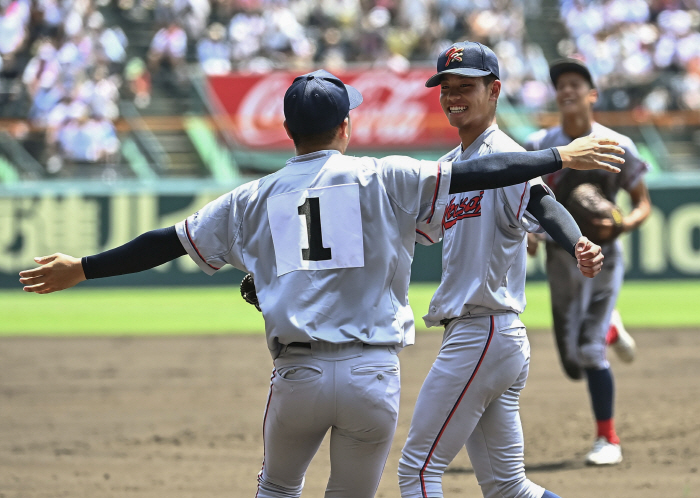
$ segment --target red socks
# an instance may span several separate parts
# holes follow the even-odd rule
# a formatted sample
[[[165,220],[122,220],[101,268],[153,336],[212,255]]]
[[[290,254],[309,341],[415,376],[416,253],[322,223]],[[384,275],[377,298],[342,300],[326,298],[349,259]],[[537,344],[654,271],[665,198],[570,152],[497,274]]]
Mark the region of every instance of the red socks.
[[[597,425],[597,437],[605,437],[610,443],[615,444],[619,444],[620,440],[615,431],[614,426],[614,419],[611,419],[605,420],[600,420],[596,421]]]
[[[606,343],[607,345],[614,344],[618,339],[618,333],[617,329],[614,325],[610,325],[607,334],[606,339]]]

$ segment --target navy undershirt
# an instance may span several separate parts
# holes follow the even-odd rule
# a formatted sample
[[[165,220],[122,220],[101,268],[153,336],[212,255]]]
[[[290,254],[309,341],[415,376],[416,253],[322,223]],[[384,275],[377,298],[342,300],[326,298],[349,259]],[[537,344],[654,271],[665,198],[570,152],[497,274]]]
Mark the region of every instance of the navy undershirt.
[[[561,158],[556,148],[533,152],[515,152],[492,154],[473,159],[453,163],[450,187],[450,193],[496,188],[522,183],[532,178],[559,170],[562,166]],[[87,279],[101,278],[139,272],[156,267],[186,254],[185,250],[177,235],[175,227],[171,227],[149,231],[121,246],[95,255],[82,257],[82,266]],[[547,218],[552,211],[545,202],[540,215]],[[531,211],[528,204],[528,210],[542,223],[535,211]]]
[[[530,199],[527,206],[527,211],[535,217],[543,228],[552,239],[573,256],[575,257],[575,246],[582,234],[577,224],[569,212],[547,192],[545,188],[541,185],[533,185],[530,191]]]
[[[186,254],[185,250],[177,235],[175,227],[171,227],[150,231],[140,235],[131,241],[121,246],[95,255],[83,257],[82,264],[86,279],[93,279],[139,272],[156,267]]]

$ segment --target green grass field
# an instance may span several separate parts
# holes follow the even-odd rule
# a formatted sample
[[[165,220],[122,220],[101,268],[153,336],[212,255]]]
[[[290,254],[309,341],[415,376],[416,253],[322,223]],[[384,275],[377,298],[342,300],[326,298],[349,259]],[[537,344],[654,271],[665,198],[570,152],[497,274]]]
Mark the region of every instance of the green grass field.
[[[0,291],[0,336],[120,335],[217,334],[263,332],[262,315],[241,299],[237,287],[203,287],[175,288],[143,288],[75,289],[47,295],[24,294],[20,289]],[[632,281],[625,284],[617,306],[627,327],[700,327],[700,281],[684,281],[642,282]],[[548,288],[543,282],[534,282],[527,286],[528,309],[521,317],[530,329],[545,329],[551,326]],[[416,315],[419,329],[424,328],[421,317],[437,284],[413,284],[410,291],[410,301]]]

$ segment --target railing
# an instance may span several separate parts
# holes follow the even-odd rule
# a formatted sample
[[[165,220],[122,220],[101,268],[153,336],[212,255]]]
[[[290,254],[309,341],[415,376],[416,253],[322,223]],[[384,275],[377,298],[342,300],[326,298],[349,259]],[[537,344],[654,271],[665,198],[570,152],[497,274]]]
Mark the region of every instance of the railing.
[[[132,102],[126,100],[122,100],[119,105],[122,118],[118,124],[118,131],[124,131],[128,130],[132,135],[140,151],[142,151],[146,159],[146,167],[155,169],[155,172],[148,173],[146,169],[138,161],[135,171],[138,176],[142,176],[151,177],[157,174],[163,173],[169,169],[171,165],[170,160],[166,152],[152,131],[152,128],[147,121],[139,112]]]
[[[27,179],[38,179],[42,178],[46,175],[46,171],[38,161],[20,144],[6,131],[0,131],[0,151],[12,165],[19,169],[21,177]]]

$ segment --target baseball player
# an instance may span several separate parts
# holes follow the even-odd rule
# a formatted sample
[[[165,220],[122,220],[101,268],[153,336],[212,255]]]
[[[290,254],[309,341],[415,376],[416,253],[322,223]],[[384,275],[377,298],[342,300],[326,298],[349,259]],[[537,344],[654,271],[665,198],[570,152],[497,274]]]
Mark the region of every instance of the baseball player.
[[[582,278],[563,250],[551,243],[546,244],[546,267],[550,287],[554,332],[563,369],[572,380],[587,379],[593,411],[597,426],[597,434],[592,450],[586,455],[586,462],[591,465],[612,465],[622,462],[620,442],[614,426],[614,384],[610,365],[606,357],[606,338],[610,329],[616,336],[612,340],[627,361],[632,360],[633,344],[617,316],[611,318],[623,280],[624,266],[620,242],[614,240],[601,244],[606,263],[600,275],[592,281]],[[650,214],[651,204],[643,177],[648,167],[629,138],[594,122],[592,108],[598,96],[591,74],[583,63],[575,59],[565,59],[553,63],[550,68],[550,75],[556,91],[556,99],[560,113],[561,125],[541,130],[531,136],[525,145],[527,149],[533,150],[565,144],[578,137],[591,134],[614,136],[625,150],[627,160],[620,175],[610,175],[603,172],[594,172],[579,174],[553,174],[544,179],[564,204],[574,188],[583,183],[591,183],[599,187],[606,198],[613,203],[620,188],[629,193],[634,208],[621,220],[621,231],[626,232],[636,229]],[[606,229],[612,229],[613,222],[607,219],[594,219],[594,224]]]
[[[19,273],[25,291],[43,293],[64,289],[83,280],[145,270],[188,253],[204,272],[212,275],[226,263],[253,274],[258,301],[265,321],[266,341],[275,363],[263,421],[264,461],[258,480],[257,498],[301,496],[305,471],[329,429],[331,472],[325,497],[368,498],[375,494],[396,426],[400,392],[398,350],[414,342],[413,316],[406,297],[417,230],[427,238],[437,240],[449,190],[503,186],[567,167],[619,169],[602,161],[625,162],[611,154],[622,150],[606,141],[588,137],[566,147],[538,152],[502,155],[500,161],[487,158],[452,163],[420,161],[399,155],[381,159],[345,156],[351,133],[350,111],[363,101],[359,92],[323,69],[296,78],[284,96],[285,129],[295,145],[296,153],[281,170],[232,190],[173,227],[151,231],[118,248],[80,259],[61,254],[35,259],[42,266]],[[594,268],[599,262],[592,256],[580,264]]]
[[[524,388],[528,373],[530,353],[525,328],[519,317],[525,306],[526,233],[546,228],[574,264],[585,254],[595,254],[601,264],[593,268],[581,267],[582,276],[592,277],[600,271],[602,263],[600,248],[583,237],[572,217],[550,194],[540,178],[500,189],[479,189],[450,193],[442,224],[443,233],[442,278],[424,318],[427,326],[443,325],[445,329],[442,347],[419,393],[408,436],[399,465],[399,480],[402,498],[442,497],[442,476],[446,468],[465,444],[484,498],[555,498],[555,494],[533,483],[524,476],[523,439],[518,407],[520,391]],[[494,120],[501,86],[497,56],[487,47],[476,42],[460,42],[452,45],[438,56],[436,74],[425,83],[429,87],[440,86],[440,103],[451,125],[459,130],[462,143],[439,160],[454,161],[524,150],[499,129]]]

